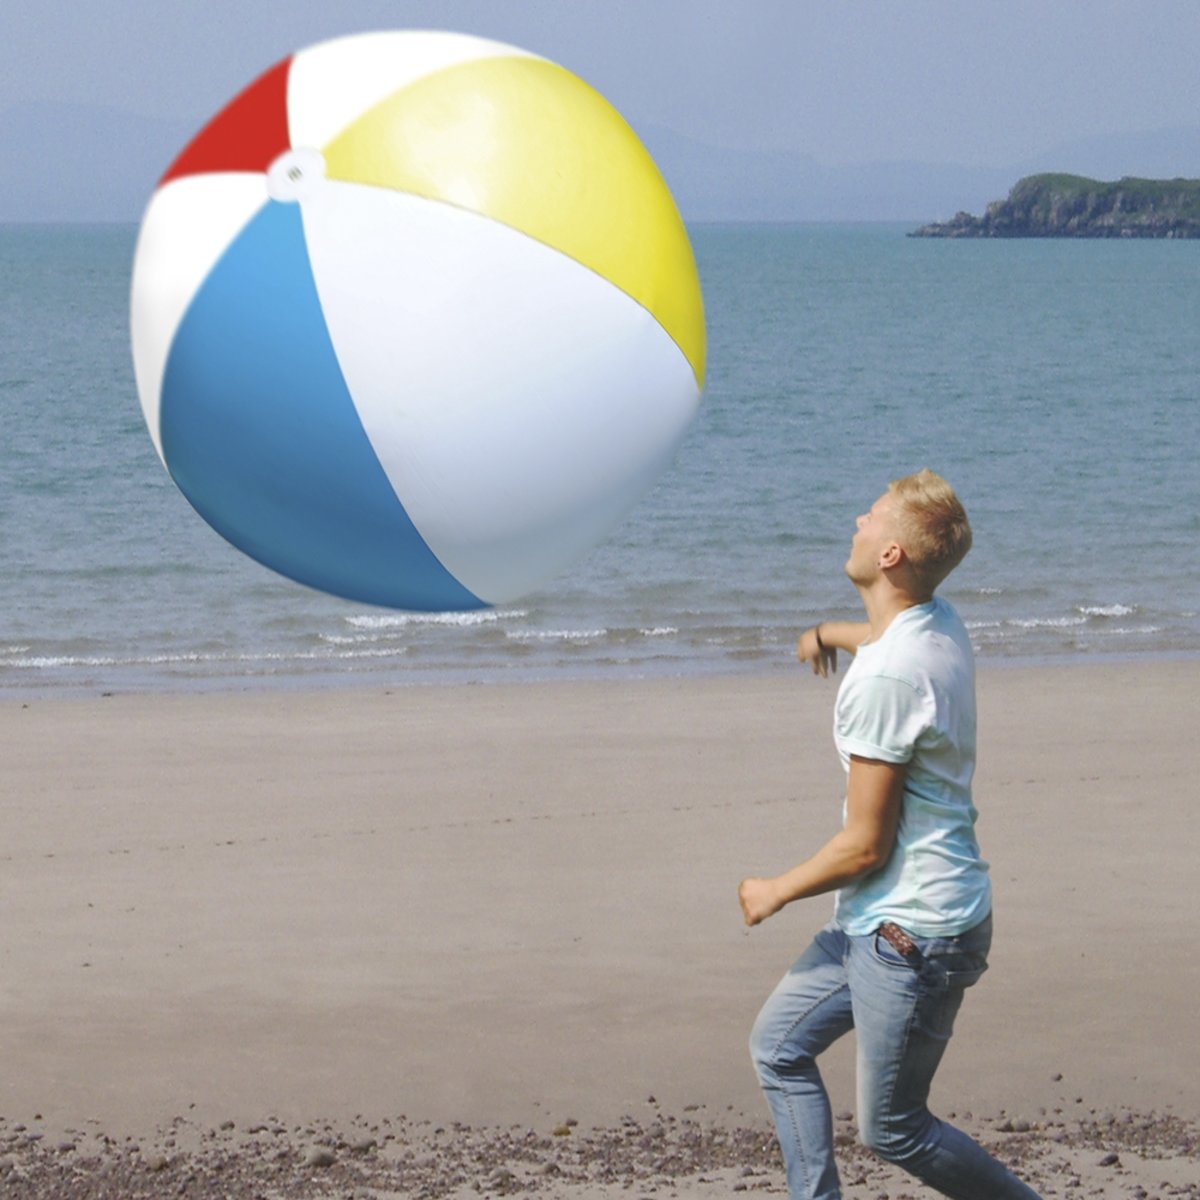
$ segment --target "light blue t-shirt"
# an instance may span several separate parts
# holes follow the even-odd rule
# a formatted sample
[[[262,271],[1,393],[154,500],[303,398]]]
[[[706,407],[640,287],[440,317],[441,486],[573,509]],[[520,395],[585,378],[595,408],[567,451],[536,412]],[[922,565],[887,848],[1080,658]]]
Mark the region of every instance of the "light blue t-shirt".
[[[976,752],[975,664],[968,634],[951,604],[936,598],[897,615],[877,642],[861,645],[840,687],[834,715],[834,736],[844,768],[849,771],[851,755],[907,765],[901,811],[893,853],[882,868],[839,890],[834,915],[839,926],[851,935],[868,935],[889,920],[922,937],[947,937],[967,931],[986,917],[992,905],[987,863],[980,858],[971,788]]]

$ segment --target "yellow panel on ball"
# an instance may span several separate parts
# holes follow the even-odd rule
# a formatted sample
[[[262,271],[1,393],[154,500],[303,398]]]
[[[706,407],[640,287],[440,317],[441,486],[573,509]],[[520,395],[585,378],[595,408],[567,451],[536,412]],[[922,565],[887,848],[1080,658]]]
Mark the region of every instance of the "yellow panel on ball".
[[[566,254],[613,283],[652,313],[684,353],[702,387],[705,367],[705,329],[700,285],[688,237],[673,200],[653,160],[618,112],[597,92],[565,68],[538,58],[487,58],[439,70],[398,90],[357,119],[323,149],[328,178],[395,189],[448,203],[497,220]]]

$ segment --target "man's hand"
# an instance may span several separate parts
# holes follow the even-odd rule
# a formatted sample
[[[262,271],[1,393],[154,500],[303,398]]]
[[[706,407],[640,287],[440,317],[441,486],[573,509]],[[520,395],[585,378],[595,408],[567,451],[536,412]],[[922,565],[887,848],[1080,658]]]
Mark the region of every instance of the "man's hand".
[[[803,632],[798,641],[797,648],[797,656],[800,663],[810,665],[814,674],[824,677],[837,672],[837,648],[826,641],[820,634],[820,626],[815,626]]]
[[[755,926],[781,909],[784,903],[775,880],[751,877],[743,880],[739,885],[738,894],[746,926]]]

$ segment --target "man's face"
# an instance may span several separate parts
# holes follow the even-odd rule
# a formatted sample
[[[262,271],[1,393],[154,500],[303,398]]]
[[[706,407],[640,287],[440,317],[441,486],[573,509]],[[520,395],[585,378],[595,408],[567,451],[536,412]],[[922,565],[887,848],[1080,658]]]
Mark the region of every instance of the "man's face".
[[[893,501],[890,493],[884,493],[871,507],[868,511],[856,518],[857,530],[852,540],[850,554],[845,566],[846,575],[856,584],[870,582],[880,574],[881,559],[886,548],[897,541],[893,518]]]

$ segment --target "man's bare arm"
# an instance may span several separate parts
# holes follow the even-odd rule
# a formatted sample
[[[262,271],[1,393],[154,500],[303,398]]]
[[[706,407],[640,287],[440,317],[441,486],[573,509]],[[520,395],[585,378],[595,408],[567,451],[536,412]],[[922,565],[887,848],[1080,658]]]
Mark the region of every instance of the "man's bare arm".
[[[838,650],[854,655],[858,648],[870,635],[870,625],[865,622],[827,621],[805,630],[800,637],[797,647],[797,656],[800,662],[811,666],[813,673],[825,677],[831,672],[836,673]]]
[[[842,829],[809,859],[776,878],[747,878],[739,885],[739,897],[746,925],[756,925],[792,901],[832,891],[882,867],[888,861],[894,846],[901,808],[906,765],[852,756],[848,782],[846,821]]]

